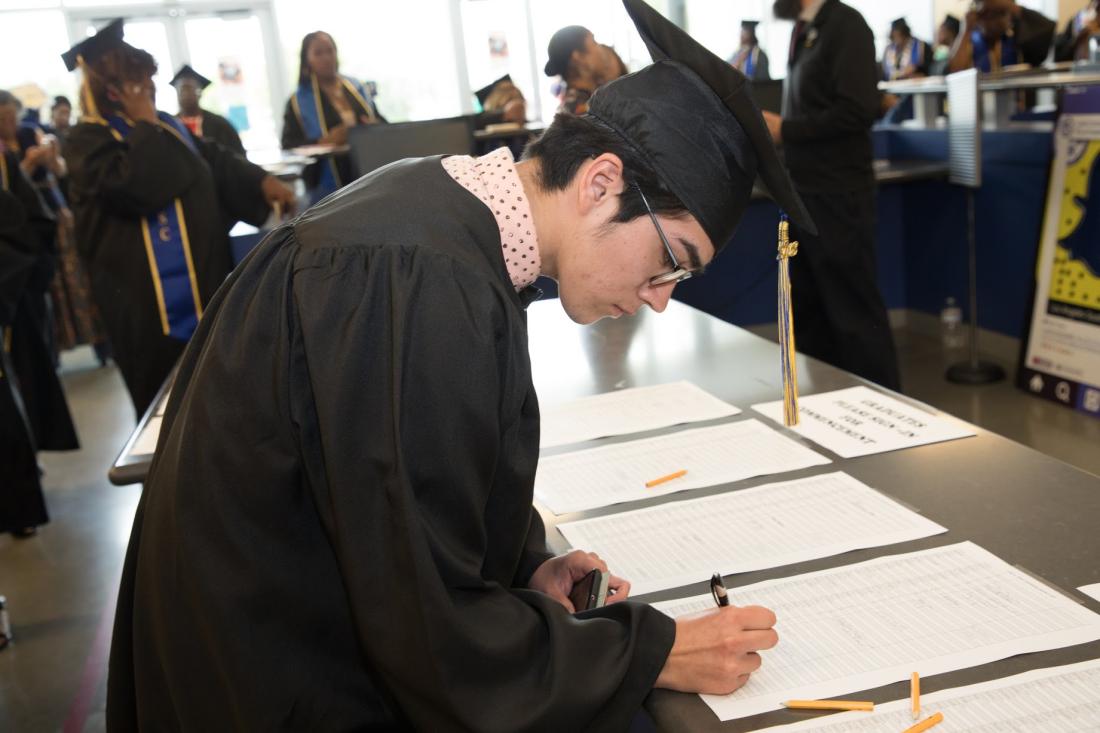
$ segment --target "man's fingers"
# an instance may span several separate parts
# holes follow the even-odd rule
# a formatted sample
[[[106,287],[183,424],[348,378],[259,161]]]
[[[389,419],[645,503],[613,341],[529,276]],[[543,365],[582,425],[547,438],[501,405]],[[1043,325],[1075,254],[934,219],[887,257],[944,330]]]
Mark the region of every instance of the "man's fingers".
[[[757,630],[770,629],[776,624],[776,615],[770,610],[760,606],[747,606],[734,609],[737,618],[743,629],[750,630]]]
[[[623,601],[628,598],[631,586],[630,582],[617,576],[611,575],[609,582],[609,591],[606,602],[609,604]]]

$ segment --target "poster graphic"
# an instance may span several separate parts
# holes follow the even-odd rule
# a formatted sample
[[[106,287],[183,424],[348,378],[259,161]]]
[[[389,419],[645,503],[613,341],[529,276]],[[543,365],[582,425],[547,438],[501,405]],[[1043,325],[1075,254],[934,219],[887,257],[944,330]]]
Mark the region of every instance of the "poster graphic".
[[[1036,271],[1036,286],[1030,327],[1016,384],[1019,388],[1100,418],[1100,87],[1067,90],[1063,112],[1055,131],[1055,150]]]

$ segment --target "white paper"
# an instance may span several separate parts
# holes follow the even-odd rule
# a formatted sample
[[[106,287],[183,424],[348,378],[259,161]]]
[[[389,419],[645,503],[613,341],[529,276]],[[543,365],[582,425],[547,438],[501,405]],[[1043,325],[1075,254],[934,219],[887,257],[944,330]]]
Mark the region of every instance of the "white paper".
[[[728,696],[701,696],[722,721],[779,709],[782,701],[793,699],[820,699],[849,694],[909,678],[914,670],[926,677],[1018,655],[1100,640],[1100,616],[973,544],[966,542],[757,584],[729,590],[732,605],[762,604],[777,613],[778,647],[762,653],[764,663],[744,687]],[[709,595],[653,605],[673,617],[714,606]]]
[[[619,390],[545,407],[541,410],[540,447],[545,448],[591,440],[602,437],[630,434],[663,428],[685,423],[705,421],[740,414],[740,409],[722,401],[690,382],[681,382]]]
[[[573,547],[598,553],[614,573],[631,581],[633,594],[638,595],[706,580],[715,570],[725,575],[782,566],[859,549],[913,540],[948,531],[943,527],[902,506],[846,474],[838,472],[597,518],[559,525],[560,530]]]
[[[153,416],[146,423],[130,451],[130,455],[139,455],[154,454],[163,420],[161,416]]]
[[[1100,602],[1100,583],[1079,587],[1078,591]]]
[[[939,711],[944,717],[943,723],[932,729],[932,733],[987,733],[1013,731],[1032,733],[1068,733],[1100,730],[1100,659],[1073,664],[1031,671],[1000,679],[941,691],[921,696],[921,720]],[[907,698],[876,706],[873,712],[832,714],[801,722],[765,729],[774,732],[792,733],[811,730],[832,733],[880,733],[884,731],[903,731],[913,724],[910,714],[910,702]]]
[[[688,430],[646,439],[604,446],[540,459],[534,489],[536,497],[556,514],[587,510],[608,505],[733,482],[757,476],[774,474],[831,463],[829,459],[755,420],[748,420]],[[647,482],[675,473],[680,470],[688,471],[681,477],[647,489]]]
[[[800,424],[790,429],[845,458],[862,456],[973,436],[974,432],[963,424],[943,417],[937,416],[864,386],[799,397]],[[752,409],[781,424],[783,420],[783,403],[778,401],[756,405]]]

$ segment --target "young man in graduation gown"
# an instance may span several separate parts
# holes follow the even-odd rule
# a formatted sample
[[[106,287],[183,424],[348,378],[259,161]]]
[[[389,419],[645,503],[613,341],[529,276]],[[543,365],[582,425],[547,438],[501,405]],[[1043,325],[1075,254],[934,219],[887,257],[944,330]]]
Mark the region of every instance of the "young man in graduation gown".
[[[728,62],[752,81],[765,81],[770,80],[769,60],[767,53],[760,47],[756,32],[759,21],[746,20],[741,23],[740,46]]]
[[[48,262],[56,225],[54,219],[33,185],[26,179],[13,152],[4,151],[0,153],[0,478],[0,532],[10,532],[19,538],[33,535],[36,527],[48,522],[36,456],[37,450],[65,450],[79,447],[65,398],[46,343],[42,336],[41,308],[34,305],[43,303],[52,267]]]
[[[113,354],[139,417],[145,411],[175,364],[214,293],[233,266],[228,232],[238,219],[260,226],[277,202],[287,211],[294,207],[293,192],[257,166],[216,143],[195,138],[176,118],[155,109],[152,76],[157,67],[151,55],[124,42],[122,21],[115,21],[62,56],[70,70],[83,69],[81,122],[71,129],[67,143],[71,204],[75,216],[78,246],[88,267],[93,293],[112,343]]]
[[[597,90],[587,117],[559,116],[518,165],[505,147],[478,160],[459,155],[402,161],[364,177],[268,236],[218,293],[181,363],[127,553],[111,653],[107,716],[109,730],[350,730],[623,731],[654,685],[685,691],[729,692],[744,683],[776,638],[769,610],[725,607],[675,622],[647,605],[623,601],[629,584],[613,577],[616,603],[575,615],[566,594],[577,580],[604,563],[581,550],[556,558],[546,552],[543,523],[530,504],[539,446],[539,409],[531,378],[524,310],[539,272],[558,279],[564,310],[578,323],[666,305],[675,283],[704,267],[729,240],[749,199],[758,170],[791,218],[813,228],[785,176],[743,76],[637,0],[626,3],[658,63]]]
[[[901,389],[895,348],[885,305],[878,287],[875,256],[875,186],[871,128],[880,110],[879,77],[873,34],[860,13],[838,0],[776,0],[772,8],[778,18],[794,21],[781,115],[763,112],[776,143],[782,143],[790,175],[820,232],[815,236],[794,225],[791,236],[801,242],[800,255],[790,261],[795,337],[799,351],[892,389]]]
[[[169,83],[176,89],[179,108],[178,118],[196,138],[215,141],[224,147],[242,155],[246,154],[243,144],[235,128],[226,118],[204,109],[199,104],[202,93],[213,82],[196,71],[186,63]]]
[[[960,34],[949,64],[949,72],[955,72],[971,68],[984,72],[997,71],[1005,67],[1024,63],[1036,68],[1044,63],[1051,49],[1057,24],[1038,12],[1021,6],[1013,0],[976,0],[965,18],[965,25]]]

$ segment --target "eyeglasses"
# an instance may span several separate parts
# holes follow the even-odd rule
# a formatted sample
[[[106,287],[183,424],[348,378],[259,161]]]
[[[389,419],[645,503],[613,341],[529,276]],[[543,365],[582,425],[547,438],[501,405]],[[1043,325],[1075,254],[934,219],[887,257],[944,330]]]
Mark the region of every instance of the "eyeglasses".
[[[671,246],[651,207],[640,187],[636,183],[634,185],[658,233],[673,267],[671,271],[649,278],[650,286],[655,287],[673,283],[679,283],[692,277],[692,272],[680,266]]]

